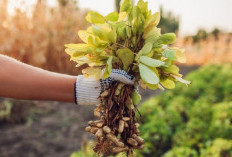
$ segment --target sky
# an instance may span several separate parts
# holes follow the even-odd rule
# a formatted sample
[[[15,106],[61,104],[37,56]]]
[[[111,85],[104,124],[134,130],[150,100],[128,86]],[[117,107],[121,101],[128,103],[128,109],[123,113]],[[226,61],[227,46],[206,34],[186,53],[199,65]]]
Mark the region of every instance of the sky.
[[[180,16],[180,35],[191,35],[196,33],[198,29],[202,28],[210,31],[214,28],[217,27],[223,30],[232,32],[232,0],[144,0],[148,1],[149,7],[153,12],[159,11],[161,5],[165,11],[171,11],[176,16]],[[78,0],[78,4],[80,8],[84,9],[88,9],[97,11],[105,15],[115,10],[114,5],[114,0]],[[36,0],[27,0],[27,4],[32,4],[36,2]],[[54,5],[55,0],[48,0],[49,5]],[[21,1],[19,0],[8,0],[16,5],[15,1]],[[9,10],[13,7],[12,5],[9,5]],[[135,0],[136,3],[139,0]]]

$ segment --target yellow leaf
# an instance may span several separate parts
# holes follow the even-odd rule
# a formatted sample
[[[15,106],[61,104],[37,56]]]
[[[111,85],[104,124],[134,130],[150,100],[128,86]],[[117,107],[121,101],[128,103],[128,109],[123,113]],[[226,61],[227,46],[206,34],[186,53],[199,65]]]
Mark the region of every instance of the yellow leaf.
[[[161,13],[158,12],[154,13],[155,14],[149,16],[146,20],[145,23],[145,27],[143,28],[145,28],[151,25],[154,27],[155,27],[159,24],[160,18],[160,14]]]
[[[127,48],[122,48],[124,49],[118,49],[116,53],[122,62],[123,64],[123,69],[126,70],[127,70],[129,66],[133,63],[134,59],[134,55],[132,51],[131,50]]]
[[[176,53],[177,61],[181,63],[186,63],[186,61],[185,50],[183,49],[181,49],[174,47],[172,48],[170,48],[176,50]]]
[[[120,12],[119,15],[118,22],[125,21],[127,16],[127,13],[125,12]]]
[[[174,81],[173,81],[169,79],[164,79],[159,82],[164,86],[164,87],[168,89],[172,89],[175,88],[175,84]]]
[[[93,24],[98,23],[105,23],[105,19],[104,16],[103,16],[100,14],[94,11],[90,11],[90,13],[89,11],[86,17],[86,20],[91,23],[95,23]]]
[[[146,85],[149,89],[154,90],[156,90],[158,88],[158,84],[152,84],[146,83]]]
[[[106,17],[107,21],[111,21],[114,22],[118,20],[119,16],[120,15],[116,12],[111,12],[113,13],[109,13]]]
[[[85,30],[82,30],[78,31],[78,34],[80,38],[83,42],[88,43],[88,38],[90,34],[86,31]]]
[[[91,77],[93,77],[97,80],[101,78],[102,76],[102,69],[98,68],[90,67],[87,68],[82,70],[83,75],[88,78]]]

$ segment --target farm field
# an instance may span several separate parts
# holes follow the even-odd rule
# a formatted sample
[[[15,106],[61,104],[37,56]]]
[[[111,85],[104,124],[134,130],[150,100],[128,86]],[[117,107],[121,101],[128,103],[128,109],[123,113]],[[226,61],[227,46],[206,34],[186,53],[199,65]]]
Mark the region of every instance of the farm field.
[[[166,19],[159,25],[167,31],[177,32],[177,41],[173,46],[185,49],[186,57],[186,63],[176,63],[180,68],[180,72],[188,80],[193,81],[189,87],[178,85],[173,91],[167,90],[163,91],[159,90],[153,91],[140,89],[140,93],[142,98],[139,108],[143,116],[139,119],[142,123],[141,130],[142,136],[146,141],[146,148],[142,151],[136,153],[136,157],[232,157],[232,113],[231,102],[232,86],[231,79],[232,75],[231,71],[232,67],[232,33],[222,29],[214,28],[213,30],[201,28],[195,34],[178,36],[178,33],[182,27],[178,16],[174,14],[164,11],[162,18]],[[77,106],[73,103],[68,103],[52,101],[37,101],[17,100],[0,97],[0,157],[83,157],[85,147],[90,140],[95,138],[85,131],[88,121],[96,119],[93,114],[94,106]],[[78,30],[86,29],[89,25],[85,19],[88,9],[79,7],[79,1],[71,0],[57,0],[57,5],[52,7],[48,4],[48,0],[36,0],[34,4],[28,8],[28,12],[22,9],[23,7],[16,8],[13,15],[8,12],[10,0],[0,0],[0,54],[9,56],[28,64],[50,71],[77,76],[86,65],[81,66],[77,68],[75,63],[70,60],[70,56],[66,55],[64,45],[68,43],[82,43],[81,39],[77,35]],[[22,0],[20,6],[24,6],[26,1]],[[120,0],[115,0],[116,7]],[[86,156],[91,157],[92,153]]]

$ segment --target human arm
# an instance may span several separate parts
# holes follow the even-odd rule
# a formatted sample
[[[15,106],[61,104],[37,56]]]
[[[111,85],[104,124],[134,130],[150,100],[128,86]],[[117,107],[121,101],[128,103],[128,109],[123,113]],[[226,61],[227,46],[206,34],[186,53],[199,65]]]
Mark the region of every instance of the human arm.
[[[56,73],[48,71],[35,67],[25,64],[14,59],[0,54],[0,97],[6,97],[18,99],[37,100],[49,100],[69,102],[74,102],[74,84],[76,80],[76,76],[72,76],[63,74]]]

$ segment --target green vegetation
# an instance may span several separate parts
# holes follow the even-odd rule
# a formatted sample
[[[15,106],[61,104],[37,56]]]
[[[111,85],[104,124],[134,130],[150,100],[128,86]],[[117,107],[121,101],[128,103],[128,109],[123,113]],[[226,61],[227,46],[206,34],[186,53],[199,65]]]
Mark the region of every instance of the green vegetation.
[[[160,6],[161,19],[159,24],[158,27],[160,27],[162,31],[162,33],[175,32],[177,33],[179,29],[179,17],[174,16],[172,12],[168,12],[164,11],[165,10],[161,7]]]
[[[200,42],[201,41],[207,40],[209,38],[207,37],[213,36],[215,40],[218,40],[219,39],[219,35],[223,33],[219,28],[215,28],[210,32],[208,32],[204,29],[199,29],[195,35],[191,36],[189,36],[185,37],[186,41],[188,38],[193,38],[193,42],[196,43]]]
[[[142,136],[146,142],[145,149],[140,152],[141,156],[158,157],[162,156],[166,157],[227,157],[232,156],[232,107],[232,80],[229,78],[232,78],[231,65],[210,65],[212,66],[207,66],[189,74],[186,78],[187,79],[192,81],[192,85],[187,88],[179,84],[174,90],[166,92],[157,97],[153,98],[141,105],[140,110],[142,115],[141,120],[142,125],[140,129],[142,133]]]
[[[207,31],[203,29],[199,29],[196,35],[193,36],[193,39],[194,43],[198,42],[202,40],[206,40],[208,36],[208,32]]]

